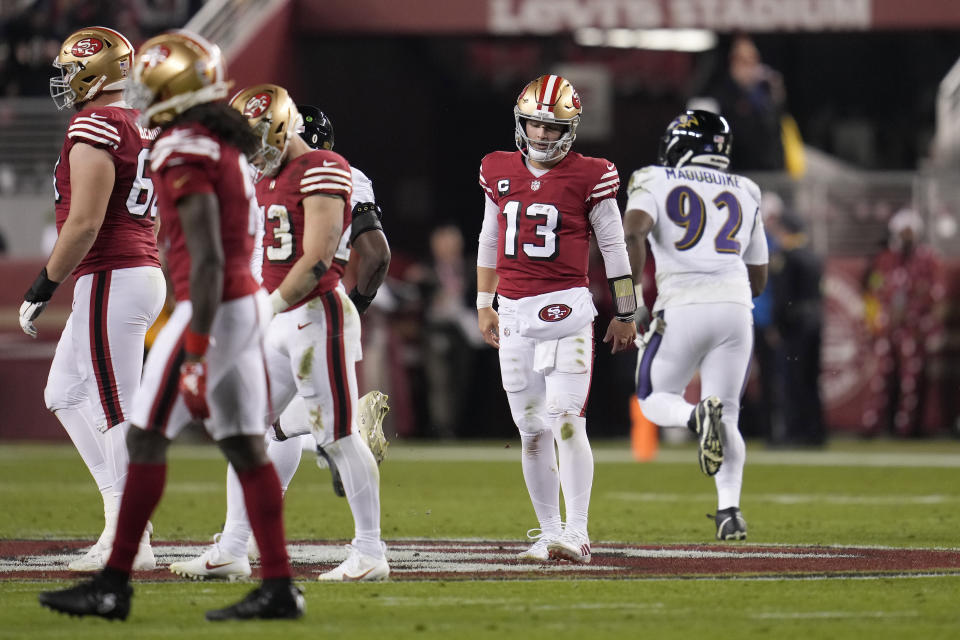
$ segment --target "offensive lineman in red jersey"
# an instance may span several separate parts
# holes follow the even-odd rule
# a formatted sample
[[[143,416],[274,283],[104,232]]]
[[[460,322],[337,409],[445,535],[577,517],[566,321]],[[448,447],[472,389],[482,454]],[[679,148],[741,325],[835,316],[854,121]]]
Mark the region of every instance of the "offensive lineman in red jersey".
[[[144,121],[163,127],[153,147],[151,166],[158,186],[159,206],[172,284],[178,304],[150,351],[141,388],[135,399],[129,437],[130,471],[120,510],[114,547],[106,568],[90,580],[64,590],[39,594],[42,605],[71,614],[126,619],[131,604],[130,572],[137,541],[162,496],[166,473],[166,453],[171,441],[192,419],[201,421],[239,474],[253,531],[261,551],[263,583],[238,604],[206,613],[208,620],[301,617],[305,605],[301,591],[292,583],[283,530],[281,487],[264,448],[267,378],[263,358],[263,330],[270,317],[270,303],[249,272],[257,208],[244,154],[254,154],[258,143],[245,120],[221,101],[228,92],[218,48],[190,32],[174,30],[146,41],[128,88],[130,102],[142,109]]]
[[[544,562],[550,559],[587,563],[591,560],[587,521],[593,474],[593,458],[586,432],[585,410],[593,367],[593,322],[596,312],[588,286],[587,272],[590,234],[596,234],[617,311],[604,337],[615,353],[630,348],[637,332],[634,323],[637,301],[616,197],[620,182],[614,164],[570,151],[580,119],[581,102],[571,83],[557,75],[544,75],[524,87],[514,108],[517,152],[491,152],[481,162],[480,183],[485,193],[485,211],[478,252],[478,325],[485,342],[499,349],[502,379],[514,419],[521,433],[523,474],[540,526],[527,534],[537,542],[518,556],[521,561]],[[559,497],[562,488],[566,510],[566,525],[561,524]],[[499,313],[491,308],[495,294],[499,294]]]
[[[140,385],[145,335],[162,308],[166,287],[160,267],[154,231],[155,204],[153,185],[148,173],[149,146],[155,133],[137,126],[138,113],[122,101],[121,91],[133,64],[134,52],[124,35],[104,27],[87,27],[68,36],[53,64],[61,73],[50,80],[51,94],[59,109],[74,107],[79,112],[71,119],[55,171],[54,186],[58,239],[47,264],[29,290],[20,309],[20,323],[27,335],[38,336],[33,321],[41,314],[59,283],[72,274],[76,280],[72,311],[59,340],[44,393],[46,406],[61,421],[95,480],[103,498],[105,526],[96,543],[85,554],[69,563],[69,570],[92,571],[103,569],[112,544],[128,463],[125,441],[134,394]],[[134,566],[138,570],[154,569],[156,562],[145,531]]]

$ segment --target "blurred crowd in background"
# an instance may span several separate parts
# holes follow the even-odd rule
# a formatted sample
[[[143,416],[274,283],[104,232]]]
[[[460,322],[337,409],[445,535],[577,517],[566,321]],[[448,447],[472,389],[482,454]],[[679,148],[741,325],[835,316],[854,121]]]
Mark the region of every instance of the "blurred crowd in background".
[[[434,437],[511,437],[516,433],[501,389],[496,352],[483,345],[476,328],[475,249],[483,208],[475,173],[481,156],[492,148],[513,149],[511,105],[524,80],[562,64],[606,69],[617,103],[600,109],[595,85],[568,74],[584,96],[584,126],[602,125],[599,135],[584,134],[574,149],[614,160],[622,177],[653,160],[657,138],[673,113],[684,106],[716,110],[728,117],[734,133],[733,170],[756,178],[764,189],[763,215],[771,248],[771,282],[754,310],[756,335],[754,370],[744,396],[743,432],[773,445],[820,446],[827,440],[830,369],[838,356],[829,332],[829,259],[850,254],[863,262],[854,272],[859,300],[852,340],[865,345],[861,365],[873,371],[860,396],[864,409],[858,422],[844,417],[842,428],[864,435],[916,436],[953,429],[956,406],[945,399],[960,362],[940,360],[949,342],[949,270],[931,240],[956,230],[918,209],[907,193],[811,201],[794,181],[816,174],[811,148],[828,153],[842,167],[911,171],[923,164],[933,133],[933,104],[937,83],[960,53],[958,44],[944,45],[951,34],[863,34],[859,48],[839,34],[752,35],[724,35],[715,49],[699,54],[582,48],[569,39],[418,38],[327,37],[300,42],[298,65],[304,70],[302,102],[321,104],[336,125],[338,150],[372,177],[393,253],[390,275],[365,318],[361,392],[376,387],[390,394],[390,428],[396,435]],[[204,3],[200,0],[10,0],[0,4],[0,97],[45,96],[59,42],[78,25],[103,24],[122,31],[136,45],[157,31],[182,26]],[[600,345],[588,413],[593,436],[624,436],[629,432],[629,399],[633,391],[633,358],[612,358]],[[594,252],[592,286],[603,327],[612,313],[599,253]],[[41,187],[6,168],[0,168],[0,190],[8,194]],[[852,79],[847,68],[866,61],[863,74],[898,71],[895,93],[880,75],[866,84]],[[402,99],[399,108],[385,110],[369,99],[373,75],[383,81],[377,90]],[[47,255],[56,235],[47,234],[35,255]],[[934,428],[928,415],[930,397],[940,398]],[[656,286],[651,277],[644,290],[651,307]],[[0,254],[8,245],[0,216]],[[942,394],[931,396],[932,385],[941,385]],[[955,212],[941,212],[948,223]]]

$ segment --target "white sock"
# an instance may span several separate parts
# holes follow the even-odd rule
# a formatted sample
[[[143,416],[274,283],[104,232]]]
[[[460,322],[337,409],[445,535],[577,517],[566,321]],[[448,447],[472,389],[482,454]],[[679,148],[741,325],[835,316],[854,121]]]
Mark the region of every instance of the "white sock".
[[[663,392],[651,393],[646,399],[639,401],[644,416],[654,424],[664,427],[686,427],[695,405],[688,403],[682,395]]]
[[[126,437],[130,427],[126,421],[110,428],[103,435],[105,446],[105,458],[108,469],[113,478],[112,485],[108,490],[109,494],[103,491],[105,511],[116,503],[118,510],[128,472],[129,458],[126,442]]]
[[[227,475],[227,512],[225,524],[219,544],[222,548],[235,557],[244,557],[247,553],[247,545],[252,533],[245,506],[242,487],[233,467],[229,464]],[[267,454],[276,469],[284,495],[298,468],[302,452],[300,438],[292,438],[282,441],[267,438]]]
[[[564,498],[566,517],[566,528],[587,534],[588,513],[593,479],[594,463],[592,452],[586,433],[586,418],[566,415],[558,417],[555,423],[555,435],[559,456],[559,476]]]
[[[739,507],[746,453],[745,442],[737,426],[739,418],[739,410],[735,408],[728,408],[725,403],[722,419],[721,437],[723,444],[723,462],[720,469],[714,477],[718,499],[718,509],[724,509],[730,507]]]
[[[362,440],[359,434],[354,433],[323,448],[335,463],[340,474],[348,502],[355,521],[355,537],[352,544],[362,553],[376,557],[382,557],[383,553],[381,542],[379,482],[379,470],[374,457],[369,448]]]
[[[267,454],[276,469],[283,493],[285,493],[298,469],[302,453],[301,437],[293,437],[280,442],[269,437],[267,443]]]
[[[560,480],[553,434],[547,429],[535,433],[521,432],[522,468],[525,482],[541,529],[544,533],[557,534],[561,532],[560,496]]]
[[[105,513],[115,505],[119,510],[119,496],[122,491],[122,486],[118,491],[114,488],[115,472],[107,450],[107,443],[105,435],[95,428],[88,409],[58,409],[54,413],[68,434],[85,464],[93,477],[102,496]],[[101,541],[107,538],[112,543],[116,521],[110,522],[105,516],[105,525],[100,537]]]
[[[247,553],[247,544],[252,532],[247,515],[242,485],[232,465],[228,465],[226,482],[227,504],[226,520],[219,544],[221,548],[234,557],[245,557]]]

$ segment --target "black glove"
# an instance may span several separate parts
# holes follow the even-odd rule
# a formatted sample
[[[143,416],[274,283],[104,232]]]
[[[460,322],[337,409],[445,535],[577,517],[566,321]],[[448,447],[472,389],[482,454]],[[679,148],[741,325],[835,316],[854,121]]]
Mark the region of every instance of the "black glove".
[[[348,296],[356,308],[359,314],[364,314],[367,309],[375,298],[376,292],[372,295],[368,296],[361,294],[356,286],[348,293]]]

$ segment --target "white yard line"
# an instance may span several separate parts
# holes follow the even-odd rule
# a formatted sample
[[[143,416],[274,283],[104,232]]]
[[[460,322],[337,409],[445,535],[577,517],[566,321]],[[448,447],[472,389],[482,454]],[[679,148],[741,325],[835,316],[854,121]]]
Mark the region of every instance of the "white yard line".
[[[881,495],[877,496],[830,494],[779,494],[749,493],[749,503],[798,504],[815,504],[889,506],[949,504],[960,503],[960,496],[936,494],[928,495]],[[715,493],[681,494],[677,493],[643,492],[629,492],[619,491],[602,493],[604,498],[631,502],[656,502],[671,503],[676,502],[697,503],[714,500]]]

